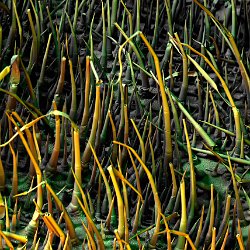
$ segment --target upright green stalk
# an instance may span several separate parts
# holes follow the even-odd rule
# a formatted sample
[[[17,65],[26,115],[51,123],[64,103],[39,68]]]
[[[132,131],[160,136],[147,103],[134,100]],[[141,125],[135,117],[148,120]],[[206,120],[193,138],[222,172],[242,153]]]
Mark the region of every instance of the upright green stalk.
[[[115,25],[119,30],[126,40],[126,41],[120,48],[125,46],[127,41],[133,50],[139,62],[139,64],[142,69],[143,70],[140,70],[141,75],[142,79],[142,85],[145,90],[149,88],[149,84],[147,75],[145,73],[146,70],[145,65],[143,59],[140,54],[139,51],[133,42],[131,38],[132,36],[129,38],[119,25],[116,22]],[[134,36],[136,33],[133,35]]]
[[[186,44],[182,45],[186,46],[192,51],[204,58],[205,62],[210,66],[215,73],[216,75],[219,79],[221,83],[227,97],[231,106],[234,115],[235,125],[236,136],[235,149],[235,153],[237,156],[240,152],[241,140],[242,133],[240,123],[240,116],[239,111],[235,105],[235,103],[228,87],[226,83],[220,74],[215,68],[211,62],[203,55],[190,46]],[[224,101],[228,103],[223,97],[219,91],[216,84],[215,83],[205,71],[199,66],[197,62],[188,55],[188,57],[195,66],[201,73],[203,76],[208,82],[217,92],[224,100]]]
[[[4,56],[4,55],[6,51],[9,52],[13,49],[15,34],[16,36],[17,28],[16,17],[14,7],[12,8],[11,19],[11,27],[10,27],[8,36],[6,44],[3,51],[1,55]],[[16,0],[13,0],[13,2],[16,6]]]
[[[183,64],[183,77],[181,89],[180,93],[179,98],[181,102],[185,102],[183,101],[186,100],[188,87],[188,60],[185,52],[180,42],[180,40],[177,34],[178,33],[175,33],[175,37],[178,42],[180,51],[182,56]]]
[[[159,0],[156,0],[156,10],[155,17],[154,32],[152,44],[152,46],[154,49],[158,41],[159,29],[159,14],[160,16],[159,9]]]
[[[208,9],[196,0],[194,0],[195,3],[206,12],[206,14],[210,16],[210,17],[213,21],[220,31],[222,35],[228,44],[230,48],[233,52],[238,63],[241,73],[245,86],[248,99],[248,106],[250,106],[250,79],[246,69],[244,65],[240,54],[238,48],[232,35],[225,26],[220,23]]]
[[[235,0],[231,0],[232,10],[232,24],[231,33],[234,39],[236,39],[237,33],[236,35],[237,29],[237,18],[236,11]]]
[[[40,47],[41,33],[40,26],[39,17],[37,13],[37,10],[34,5],[32,0],[30,0],[31,5],[35,16],[36,24],[37,41],[37,57],[39,54]]]
[[[167,16],[168,20],[167,18],[168,23],[168,27],[170,35],[173,36],[173,27],[172,20],[171,5],[170,0],[164,0],[166,8]]]
[[[102,49],[101,64],[104,71],[106,72],[107,68],[107,37],[106,30],[105,17],[105,13],[103,3],[102,1],[102,13],[103,29],[103,36],[102,45]]]
[[[111,32],[110,36],[111,35],[113,34],[114,26],[114,25],[117,19],[118,2],[118,1],[119,0],[114,0],[112,1],[111,14],[111,21],[110,19],[111,25]]]
[[[54,100],[56,104],[56,106],[59,106],[60,104],[61,97],[64,84],[65,76],[66,60],[66,58],[64,57],[62,57],[61,61],[60,74],[59,79],[57,85],[56,92],[55,90]]]
[[[80,127],[80,133],[81,137],[85,137],[86,135],[87,127],[89,116],[89,103],[90,85],[90,58],[88,55],[86,58],[86,68],[85,79],[86,77],[85,84],[85,88],[84,109],[82,119]]]
[[[138,32],[140,31],[141,27],[140,28],[141,22],[141,0],[136,0],[136,26],[135,31]],[[136,38],[136,41],[139,45],[140,39],[140,38],[138,35]]]
[[[48,38],[48,40],[45,52],[43,59],[42,65],[38,81],[37,82],[37,89],[36,96],[38,104],[38,108],[39,107],[40,101],[41,97],[40,99],[40,89],[42,86],[44,82],[45,70],[47,60],[48,56],[49,49],[50,45],[51,37],[51,33]]]
[[[30,24],[32,35],[33,40],[32,41],[32,47],[30,53],[30,58],[29,62],[28,69],[27,69],[29,73],[30,73],[33,67],[37,61],[38,59],[38,45],[37,36],[31,14],[30,9],[27,10],[28,17]]]
[[[46,8],[49,20],[50,26],[52,33],[55,46],[56,58],[58,64],[59,64],[61,56],[60,57],[60,53],[59,42],[57,37],[57,33],[55,29],[54,25],[52,21],[51,15],[49,9],[48,5]]]

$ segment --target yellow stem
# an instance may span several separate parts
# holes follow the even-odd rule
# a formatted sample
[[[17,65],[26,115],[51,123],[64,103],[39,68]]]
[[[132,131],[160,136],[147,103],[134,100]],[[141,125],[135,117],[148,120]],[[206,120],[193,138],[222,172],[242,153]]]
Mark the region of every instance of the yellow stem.
[[[164,160],[164,165],[167,166],[171,161],[172,163],[173,155],[172,145],[171,132],[171,126],[170,111],[165,90],[165,87],[163,81],[163,77],[162,77],[160,65],[159,60],[156,54],[153,49],[144,35],[140,32],[140,36],[148,48],[154,60],[158,81],[159,86],[162,99],[163,112],[164,128],[164,144],[165,142],[164,154],[166,157]]]
[[[132,152],[139,162],[143,168],[145,172],[146,173],[150,183],[154,197],[155,202],[157,209],[157,213],[156,211],[157,216],[155,230],[151,239],[150,244],[153,247],[155,247],[157,242],[158,236],[158,234],[160,230],[160,221],[161,207],[161,203],[159,198],[157,189],[155,184],[154,179],[151,173],[142,160],[139,156],[134,149],[125,144],[115,141],[112,143],[118,144],[125,147],[130,151]]]
[[[108,170],[111,177],[111,179],[113,183],[117,199],[118,207],[118,215],[119,219],[118,224],[118,233],[121,239],[122,238],[123,240],[125,231],[124,213],[124,205],[123,201],[118,184],[116,180],[112,165],[111,165],[106,169]]]

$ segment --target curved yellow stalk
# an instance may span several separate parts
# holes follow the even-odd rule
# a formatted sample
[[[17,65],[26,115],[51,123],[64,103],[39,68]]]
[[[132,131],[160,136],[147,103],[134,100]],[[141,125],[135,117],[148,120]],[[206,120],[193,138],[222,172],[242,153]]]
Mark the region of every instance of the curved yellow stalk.
[[[68,213],[63,204],[58,197],[49,184],[46,181],[46,187],[49,192],[50,192],[53,197],[55,201],[55,202],[59,208],[63,213],[63,215],[67,228],[69,232],[69,237],[70,235],[71,242],[73,245],[77,244],[78,240],[78,238],[75,231],[74,224],[73,224],[71,219],[68,214]]]
[[[222,245],[220,250],[224,250],[228,239],[229,231],[229,226],[227,226],[226,234],[225,234]]]
[[[34,141],[33,140],[32,134],[31,133],[29,129],[25,129],[25,134],[26,134],[29,146],[32,153],[35,157],[36,161],[37,159],[37,153]],[[25,124],[19,115],[14,111],[13,113],[12,111],[12,114],[17,120],[21,125],[21,126],[25,126]],[[35,171],[34,167],[32,163],[32,160],[30,163],[29,173],[29,177],[31,177],[31,178],[35,175]]]
[[[237,213],[240,220],[244,220],[245,222],[245,216],[243,212],[243,209],[239,193],[236,180],[235,177],[235,176],[232,166],[230,157],[227,151],[228,160],[230,169],[230,171],[232,178],[233,186],[235,194],[236,201],[237,205]]]
[[[192,250],[196,250],[196,248],[193,243],[189,235],[189,234],[184,233],[179,231],[174,230],[170,230],[171,233],[181,236],[181,237],[185,237],[186,239],[189,243],[192,249]]]
[[[187,213],[186,202],[185,185],[184,178],[183,178],[180,185],[181,191],[181,219],[179,229],[179,235],[176,247],[175,246],[175,250],[181,250],[184,248],[185,242],[185,238],[184,238],[186,233],[187,225]],[[172,230],[171,232],[173,232]]]
[[[72,92],[71,90],[72,95],[71,102],[70,113],[69,115],[72,120],[75,121],[76,115],[76,104],[77,106],[76,99],[76,86],[75,79],[74,75],[72,62],[70,58],[69,61],[70,72],[71,82],[71,88]]]
[[[94,239],[91,234],[87,227],[85,225],[83,221],[82,220],[82,224],[86,233],[88,237],[88,241],[90,242],[91,248],[91,249],[96,250],[96,246],[94,240]]]
[[[17,205],[18,199],[15,199],[15,203],[12,216],[12,221],[10,230],[13,234],[14,233],[16,232],[17,224],[17,219],[18,221],[17,216]]]
[[[86,212],[87,211],[89,215],[91,215],[87,200],[87,198],[83,191],[81,186],[78,180],[76,175],[75,174],[73,170],[72,171],[73,175],[75,179],[75,183],[77,186],[77,187],[79,190],[82,196],[83,201],[86,208]],[[76,198],[80,195],[75,195],[74,198],[74,200],[78,200]],[[77,205],[73,205],[76,207],[77,209]]]
[[[117,137],[115,125],[113,120],[112,117],[110,110],[108,110],[108,114],[110,121],[111,127],[112,129],[113,141],[116,141]],[[118,147],[117,145],[113,145],[112,150],[112,154],[111,159],[114,164],[116,161],[117,156],[118,152]]]
[[[202,207],[202,210],[200,218],[199,226],[198,228],[196,237],[194,245],[198,248],[199,243],[200,241],[200,237],[202,232],[202,228],[204,213],[204,204]]]
[[[112,200],[112,194],[111,189],[106,176],[104,171],[96,155],[96,153],[91,144],[90,143],[90,147],[93,154],[95,160],[99,169],[100,173],[102,176],[106,189],[107,196],[108,198],[109,206],[111,206]]]
[[[5,209],[5,226],[7,231],[11,230],[10,229],[10,222],[9,218],[8,205],[6,200],[6,196],[4,199]]]
[[[158,236],[158,234],[160,230],[160,225],[161,203],[159,198],[157,189],[155,184],[154,179],[151,173],[142,160],[139,156],[134,149],[127,145],[116,141],[115,141],[112,143],[118,144],[125,147],[130,151],[132,152],[139,162],[147,175],[148,179],[152,189],[152,193],[153,193],[156,206],[157,210],[156,214],[157,214],[156,224],[154,232],[150,242],[151,247],[155,247],[157,242]]]
[[[80,146],[80,137],[78,129],[74,129],[73,134],[74,138],[73,143],[74,141],[74,155],[75,159],[74,163],[75,163],[73,174],[75,178],[74,188],[71,202],[69,205],[73,210],[77,209],[78,205],[77,200],[76,198],[80,196],[80,192],[81,193],[83,194],[83,198],[85,198],[85,196],[83,193],[81,188],[82,184],[82,172],[81,165]],[[86,203],[85,204],[86,206]]]
[[[113,197],[111,204],[110,206],[109,204],[109,211],[105,222],[108,229],[110,230],[110,228],[111,216],[114,210],[113,211],[114,207],[114,201],[115,197]]]
[[[249,76],[241,58],[238,48],[236,44],[233,36],[228,30],[225,26],[220,23],[208,9],[196,0],[193,1],[202,8],[206,13],[206,14],[210,16],[210,17],[219,29],[224,37],[225,38],[227,34],[228,39],[226,39],[230,48],[233,52],[239,65],[242,77],[243,78],[247,93],[249,96],[250,86],[250,81]]]
[[[129,125],[128,112],[128,108],[127,104],[124,104],[123,111],[121,114],[123,113],[124,117],[124,137],[123,141],[126,145],[128,143],[129,135]],[[126,163],[127,155],[127,150],[124,148],[122,151],[121,158],[119,160],[121,166],[123,166],[123,163]],[[119,136],[119,132],[118,130],[118,134]]]
[[[227,97],[230,103],[234,115],[236,135],[236,143],[235,147],[236,149],[236,153],[239,153],[240,149],[241,139],[242,134],[241,133],[240,120],[239,111],[236,107],[233,99],[229,89],[226,83],[218,71],[208,59],[208,58],[201,53],[196,50],[189,45],[184,43],[181,43],[182,45],[187,47],[196,54],[202,57],[205,61],[211,68],[219,79]],[[210,81],[211,77],[207,76],[209,80],[210,84],[212,84],[212,87],[221,95],[216,85],[213,80]],[[192,62],[198,69],[200,71],[204,70],[198,65],[194,59],[192,59],[188,54],[188,57]],[[204,76],[206,76],[205,71],[203,75]]]
[[[42,208],[43,204],[42,186],[40,185],[39,185],[42,181],[42,174],[37,162],[29,147],[27,142],[22,133],[18,127],[16,123],[12,117],[6,113],[8,117],[9,120],[15,125],[17,132],[19,135],[23,143],[32,162],[36,172],[37,178],[37,204],[40,209]],[[27,230],[27,232],[28,234],[31,229],[33,235],[34,228],[35,229],[36,229],[38,225],[37,224],[37,220],[39,216],[39,212],[36,209],[33,215],[32,219],[29,224]]]
[[[224,237],[226,232],[229,219],[229,215],[231,203],[231,195],[227,195],[226,202],[226,204],[223,218],[220,224],[219,230],[217,236],[220,237]]]
[[[36,243],[34,250],[38,250],[39,249],[40,237]]]
[[[114,168],[113,167],[113,171],[115,175],[115,176],[122,180],[122,182],[126,183],[134,192],[136,192],[142,202],[143,200],[143,198],[141,193],[134,187],[133,186],[123,175],[120,167],[119,166],[119,171]],[[119,162],[118,163],[119,165]]]
[[[134,119],[130,119],[135,130],[138,137],[141,149],[142,154],[141,158],[144,164],[145,164],[146,160],[146,156],[145,145],[143,140],[134,121],[132,120]],[[141,175],[141,170],[140,172],[140,177]]]
[[[245,248],[242,240],[242,236],[239,234],[236,235],[236,236],[240,249],[241,250],[245,250]]]
[[[0,230],[0,234],[4,240],[6,244],[9,248],[10,250],[14,250],[14,248],[11,242],[4,233]]]
[[[167,221],[165,215],[161,214],[161,215],[163,218],[164,223],[165,225],[167,236],[167,243],[168,249],[166,250],[172,250],[172,246],[171,237],[169,226],[168,227]]]
[[[193,220],[196,207],[197,207],[197,201],[196,186],[196,182],[195,171],[193,162],[193,158],[191,146],[189,139],[188,133],[186,125],[185,119],[183,119],[183,123],[184,129],[187,145],[188,154],[190,167],[190,197],[191,203],[189,215],[189,224]]]
[[[178,42],[179,48],[181,53],[183,64],[183,77],[181,89],[179,96],[179,98],[181,102],[185,101],[185,100],[187,96],[188,86],[188,61],[187,56],[184,50],[182,45],[181,45],[179,37],[177,33],[174,33],[175,37]]]
[[[62,92],[63,88],[65,79],[65,74],[66,62],[66,58],[64,57],[62,57],[61,61],[60,74],[59,79],[57,85],[57,86],[54,97],[54,102],[55,100],[57,107],[59,104],[60,99]]]
[[[159,60],[156,54],[146,38],[142,33],[143,32],[139,32],[139,34],[142,39],[148,48],[154,60],[158,81],[159,86],[162,99],[163,112],[164,128],[164,144],[165,142],[164,151],[164,165],[167,166],[171,161],[172,163],[173,155],[172,145],[171,132],[171,126],[170,111],[165,90],[165,87],[163,81],[163,77],[162,77],[160,65]]]
[[[54,219],[50,213],[45,213],[42,217],[43,220],[46,225],[51,232],[53,232],[56,236],[60,238],[60,243],[61,241],[62,247],[64,245],[65,241],[66,238],[64,233],[60,227]]]
[[[86,165],[89,161],[91,157],[91,152],[90,145],[95,145],[95,143],[97,128],[99,120],[100,112],[101,98],[100,94],[101,94],[100,86],[102,82],[99,78],[96,72],[92,61],[90,61],[90,64],[93,72],[96,78],[96,91],[95,108],[93,118],[92,126],[89,138],[89,142],[86,147],[83,154],[82,159],[82,167],[85,167]]]
[[[6,77],[4,76],[7,76],[10,72],[11,67],[10,66],[6,66],[0,73],[0,81]]]
[[[57,164],[60,151],[60,119],[59,115],[55,115],[56,129],[55,141],[52,153],[47,167],[48,172],[53,171],[51,172],[55,172],[57,169]],[[54,110],[57,110],[56,102],[54,101],[52,102]]]
[[[3,231],[1,232],[7,237],[20,242],[24,244],[26,244],[28,240],[27,236],[16,234],[11,232]]]
[[[89,214],[84,207],[80,199],[77,197],[78,202],[83,211],[84,212],[89,223],[96,235],[98,247],[99,250],[105,250],[105,246],[104,245],[103,240],[99,232]]]
[[[125,230],[124,212],[124,205],[123,201],[118,184],[115,177],[112,165],[111,165],[106,169],[108,170],[111,177],[111,179],[113,183],[117,199],[118,209],[118,219],[119,217],[118,226],[118,231],[119,237],[123,239],[124,238]]]
[[[138,191],[141,195],[142,192],[140,182],[139,173],[136,166],[133,158],[130,151],[128,151],[131,161],[133,168],[135,172],[136,179],[136,183]]]
[[[123,250],[124,248],[122,242],[122,240],[119,233],[119,230],[115,229],[114,231],[116,238],[117,241],[119,245],[119,250]]]
[[[69,233],[67,233],[66,239],[64,245],[63,250],[67,250],[68,245],[69,241]]]

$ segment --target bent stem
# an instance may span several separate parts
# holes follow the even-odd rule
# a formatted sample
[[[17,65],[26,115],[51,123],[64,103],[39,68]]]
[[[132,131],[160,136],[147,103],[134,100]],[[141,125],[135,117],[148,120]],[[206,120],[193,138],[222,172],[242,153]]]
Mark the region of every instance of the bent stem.
[[[118,209],[118,219],[119,217],[118,224],[118,231],[119,237],[123,239],[124,238],[125,230],[124,212],[124,205],[123,201],[118,184],[115,177],[112,165],[111,165],[106,169],[108,170],[111,177],[111,179],[113,183],[117,199]]]
[[[83,154],[82,159],[82,167],[84,168],[89,161],[91,157],[91,152],[90,145],[95,145],[96,134],[99,120],[101,104],[101,85],[102,81],[99,78],[94,67],[93,62],[94,61],[90,61],[90,63],[91,67],[96,79],[96,92],[95,107],[94,112],[92,125],[91,132],[89,138],[89,142],[86,147]]]
[[[39,185],[42,181],[42,174],[39,166],[33,154],[32,153],[24,136],[20,130],[13,117],[6,113],[8,117],[9,120],[15,125],[17,132],[23,143],[32,162],[36,172],[37,180],[37,206],[41,209],[43,205],[43,196],[42,187],[43,186]],[[39,213],[37,209],[34,212],[32,219],[29,224],[27,228],[27,233],[33,235],[38,225],[37,221],[39,216]]]
[[[58,159],[60,151],[60,120],[59,115],[55,115],[56,127],[55,143],[53,149],[49,162],[47,167],[47,171],[50,172],[55,173],[57,171],[57,167]],[[53,103],[54,110],[57,110],[56,102],[55,101],[51,102]]]
[[[159,86],[162,99],[163,112],[164,128],[164,145],[165,143],[164,150],[164,165],[167,166],[171,161],[172,163],[173,155],[172,145],[171,132],[171,126],[170,111],[168,103],[164,85],[162,76],[161,71],[159,60],[156,54],[146,38],[142,33],[143,32],[139,32],[139,34],[142,39],[148,48],[154,60],[158,81]]]
[[[60,209],[63,213],[63,215],[67,228],[69,232],[69,234],[71,241],[72,244],[75,245],[78,243],[78,238],[76,234],[74,226],[71,219],[68,214],[68,213],[63,204],[58,197],[49,184],[46,181],[46,187],[48,191],[53,197],[55,201],[55,202]]]
[[[89,224],[90,224],[92,228],[96,235],[98,247],[98,249],[103,250],[105,250],[105,248],[103,240],[100,233],[96,227],[95,224],[91,218],[89,214],[84,207],[80,199],[77,197],[78,202],[80,206],[85,214]]]
[[[188,219],[188,225],[191,225],[191,223],[194,217],[195,210],[197,207],[197,201],[196,184],[196,180],[194,166],[192,152],[191,145],[190,143],[187,129],[185,119],[183,119],[184,130],[187,144],[188,156],[189,156],[190,172],[190,193],[191,205],[189,214]]]
[[[155,184],[154,179],[151,173],[142,160],[139,156],[134,149],[127,145],[116,141],[113,142],[113,143],[126,147],[127,149],[133,153],[133,154],[137,159],[143,168],[147,176],[152,189],[152,193],[153,193],[156,206],[156,211],[157,209],[156,215],[157,213],[156,223],[154,232],[150,241],[150,247],[155,248],[156,246],[157,241],[158,237],[158,234],[160,230],[160,219],[161,215],[159,214],[163,213],[161,211],[161,203],[159,198],[157,189]]]

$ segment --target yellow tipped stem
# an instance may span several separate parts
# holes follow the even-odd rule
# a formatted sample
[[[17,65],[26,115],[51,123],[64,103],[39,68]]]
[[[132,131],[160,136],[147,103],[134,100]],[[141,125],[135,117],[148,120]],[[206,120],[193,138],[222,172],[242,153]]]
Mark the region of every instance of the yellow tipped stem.
[[[124,213],[124,205],[122,197],[120,191],[119,187],[114,174],[113,168],[114,167],[110,166],[107,168],[111,177],[111,179],[113,183],[117,199],[118,207],[118,219],[119,217],[118,224],[118,233],[119,237],[123,239],[124,237],[125,230]]]

